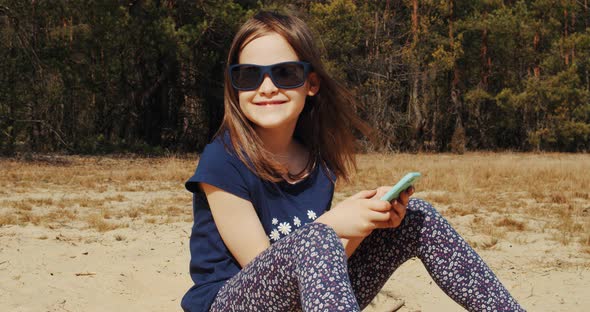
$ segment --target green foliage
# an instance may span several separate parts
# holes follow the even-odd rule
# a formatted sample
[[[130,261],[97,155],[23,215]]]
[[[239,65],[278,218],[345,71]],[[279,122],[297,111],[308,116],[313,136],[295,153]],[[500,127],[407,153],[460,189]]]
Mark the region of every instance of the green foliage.
[[[327,67],[333,74],[341,78],[345,78],[347,72],[349,73],[353,70],[350,66],[356,58],[360,51],[361,41],[364,29],[363,25],[367,18],[364,11],[358,8],[352,0],[335,0],[325,3],[312,3],[310,10],[310,24],[316,31],[321,40],[318,42],[325,52]]]
[[[576,66],[571,67],[555,75],[542,80],[534,78],[529,78],[523,91],[515,94],[510,90],[505,90],[497,97],[503,109],[523,112],[524,127],[527,133],[527,139],[529,146],[538,150],[552,150],[573,151],[586,150],[590,147],[589,143],[590,133],[590,91],[581,88]]]
[[[415,0],[382,1],[326,0],[143,1],[123,2],[115,0],[45,1],[0,0],[0,154],[61,151],[80,153],[198,151],[205,145],[220,123],[223,113],[223,76],[227,51],[238,26],[262,7],[295,14],[308,22],[315,34],[329,71],[349,87],[362,105],[359,114],[382,134],[383,145],[366,147],[387,150],[418,150],[462,152],[466,149],[493,149],[586,151],[590,149],[590,29],[587,7],[581,2],[570,1],[532,0],[419,1]]]

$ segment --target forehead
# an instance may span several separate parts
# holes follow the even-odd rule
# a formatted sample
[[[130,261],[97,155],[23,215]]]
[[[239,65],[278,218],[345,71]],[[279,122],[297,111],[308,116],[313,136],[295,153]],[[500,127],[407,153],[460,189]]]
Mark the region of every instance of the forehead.
[[[248,42],[240,51],[238,62],[242,64],[247,64],[268,65],[288,61],[298,61],[299,59],[293,47],[288,43],[286,39],[277,33],[271,32],[262,35]]]

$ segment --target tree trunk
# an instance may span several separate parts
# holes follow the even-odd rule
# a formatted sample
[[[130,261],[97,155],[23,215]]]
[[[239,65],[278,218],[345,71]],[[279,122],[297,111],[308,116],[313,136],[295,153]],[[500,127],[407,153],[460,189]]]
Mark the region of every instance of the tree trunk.
[[[454,27],[453,29],[454,23],[454,11],[453,13],[454,5],[453,0],[449,0],[449,40],[450,48],[454,53]],[[453,70],[452,89],[454,90],[458,84],[459,80],[459,71],[455,63],[454,65],[453,63]]]
[[[488,84],[488,79],[491,72],[491,59],[488,55],[488,29],[484,28],[482,35],[481,50],[480,48],[481,53],[480,58],[481,56],[482,72],[481,81],[481,85],[484,90],[487,90]],[[487,15],[487,12],[484,12],[483,17],[485,19]]]
[[[575,32],[575,10],[572,9],[570,13],[571,19],[571,31],[574,32]],[[571,50],[570,52],[571,58],[571,62],[573,65],[575,58],[575,43],[572,42]],[[574,8],[576,4],[575,1],[577,0],[574,0],[572,4],[573,4]]]
[[[569,65],[570,61],[569,55],[569,51],[567,51],[565,46],[563,46],[565,44],[568,37],[568,11],[565,7],[563,12],[564,18],[564,36],[562,46],[562,52],[564,56],[564,61],[566,66]]]
[[[586,28],[588,28],[590,23],[590,15],[588,13],[588,0],[584,0],[585,18],[585,24]]]
[[[456,153],[463,154],[465,150],[465,132],[461,116],[462,112],[461,105],[461,93],[458,87],[460,73],[455,61],[453,67],[453,78],[451,84],[451,100],[453,113],[457,116],[455,127],[451,142],[451,150]],[[452,52],[454,48],[454,31],[453,27],[454,15],[454,4],[453,0],[449,0],[449,39]],[[487,52],[487,46],[486,48],[486,54]],[[486,82],[487,84],[487,77]]]
[[[584,5],[585,19],[585,28],[588,29],[590,22],[589,20],[590,18],[588,7],[588,0],[584,0]],[[590,71],[587,66],[585,72],[586,86],[586,88],[589,92],[590,90]]]
[[[413,0],[412,3],[413,7],[412,10],[412,14],[411,18],[412,22],[412,31],[413,43],[417,43],[418,39],[418,0]]]
[[[423,122],[423,116],[420,107],[418,98],[419,82],[420,77],[419,72],[420,68],[416,56],[411,64],[411,76],[412,78],[409,102],[408,116],[412,121],[414,133],[414,137],[416,140]],[[411,29],[412,33],[412,52],[414,52],[419,40],[419,26],[418,22],[419,18],[418,13],[418,0],[412,0],[412,12],[411,19],[412,25]]]
[[[534,54],[535,52],[534,60],[535,64],[533,69],[534,77],[539,78],[540,76],[540,68],[539,53],[538,48],[539,50],[540,35],[538,31],[536,31],[535,34],[533,43],[534,47]]]
[[[377,43],[378,33],[378,24],[379,26],[378,14],[377,9],[374,14],[374,23],[373,48],[373,58],[371,59],[377,59],[379,56],[379,48]]]

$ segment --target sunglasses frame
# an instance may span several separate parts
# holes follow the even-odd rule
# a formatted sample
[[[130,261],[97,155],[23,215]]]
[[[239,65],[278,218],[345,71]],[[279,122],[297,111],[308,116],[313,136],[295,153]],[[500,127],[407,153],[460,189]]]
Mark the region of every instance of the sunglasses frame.
[[[245,64],[236,64],[232,65],[228,68],[228,72],[232,87],[240,91],[250,91],[259,88],[262,83],[264,79],[265,75],[269,74],[268,75],[275,86],[281,89],[292,89],[297,88],[303,85],[307,79],[308,74],[311,72],[311,65],[309,62],[299,61],[290,61],[286,62],[282,62],[269,65]],[[293,64],[302,65],[304,71],[303,76],[304,78],[302,82],[296,85],[291,86],[287,86],[279,84],[275,79],[271,71],[273,67],[287,64]],[[232,73],[232,69],[242,66],[250,66],[260,68],[260,74],[257,82],[254,87],[248,88],[241,88],[236,85],[233,78]]]

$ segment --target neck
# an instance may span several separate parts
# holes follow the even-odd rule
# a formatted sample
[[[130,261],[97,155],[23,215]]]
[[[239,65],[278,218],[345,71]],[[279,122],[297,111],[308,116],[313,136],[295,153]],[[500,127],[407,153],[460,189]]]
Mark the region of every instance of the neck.
[[[270,152],[279,158],[286,157],[295,152],[294,147],[295,143],[293,137],[294,130],[294,126],[286,129],[269,129],[257,128],[256,131],[261,139],[263,143],[265,148]]]
[[[274,155],[275,160],[284,165],[291,174],[301,174],[306,168],[309,156],[306,148],[297,142],[293,137],[295,126],[293,125],[292,127],[279,129],[264,129],[258,128],[256,131],[264,144],[264,148],[272,154]],[[286,181],[291,182],[289,177],[284,177]]]

